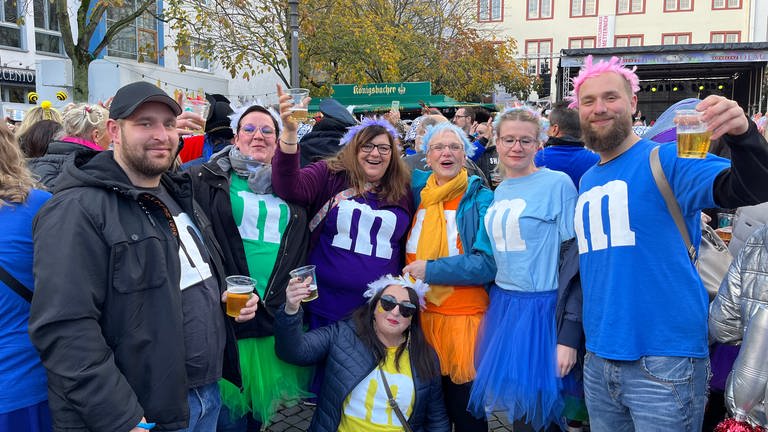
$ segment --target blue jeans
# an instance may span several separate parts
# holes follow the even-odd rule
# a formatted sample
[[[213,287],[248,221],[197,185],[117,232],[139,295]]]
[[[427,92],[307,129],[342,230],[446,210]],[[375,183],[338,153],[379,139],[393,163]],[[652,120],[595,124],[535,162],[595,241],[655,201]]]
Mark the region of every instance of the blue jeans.
[[[602,358],[590,352],[586,353],[584,371],[584,387],[591,431],[596,432],[622,432],[626,431],[651,432],[697,432],[701,430],[706,402],[708,397],[708,383],[711,376],[709,358],[667,357],[647,356],[635,361],[615,361]]]
[[[254,419],[252,413],[249,413],[243,416],[238,419],[232,420],[230,411],[226,405],[222,405],[218,420],[217,432],[257,432],[261,430],[261,423],[260,423]]]
[[[176,432],[215,432],[220,410],[222,405],[218,383],[214,383],[193,388],[188,391],[188,401],[190,418],[188,428]]]

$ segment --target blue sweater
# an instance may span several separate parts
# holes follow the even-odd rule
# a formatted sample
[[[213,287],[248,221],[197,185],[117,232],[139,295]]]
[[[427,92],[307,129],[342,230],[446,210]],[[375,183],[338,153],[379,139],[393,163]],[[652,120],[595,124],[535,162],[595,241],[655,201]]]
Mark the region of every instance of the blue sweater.
[[[2,282],[0,282],[0,390],[0,413],[5,413],[37,404],[47,399],[46,373],[39,356],[31,342],[28,333],[28,325],[30,304]],[[0,206],[0,252],[0,265],[24,286],[33,290],[34,282],[32,269],[33,259],[32,220],[42,205],[51,197],[50,193],[39,190],[32,190],[25,204],[13,204]]]
[[[581,177],[588,169],[596,164],[599,160],[599,155],[585,148],[582,142],[572,139],[568,137],[562,138],[551,137],[544,148],[537,152],[534,158],[535,165],[538,167],[545,167],[553,170],[565,172],[571,178],[578,191]]]

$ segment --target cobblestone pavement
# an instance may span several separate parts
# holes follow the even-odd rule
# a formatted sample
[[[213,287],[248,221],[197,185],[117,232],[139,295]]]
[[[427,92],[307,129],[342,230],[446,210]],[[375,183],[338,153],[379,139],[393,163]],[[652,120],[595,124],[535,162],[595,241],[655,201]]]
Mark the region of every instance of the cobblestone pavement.
[[[307,430],[315,408],[301,404],[296,406],[285,408],[279,411],[274,418],[274,422],[265,430],[269,432],[303,432]],[[505,418],[494,415],[489,422],[489,432],[507,432],[512,431],[512,428],[507,422]]]

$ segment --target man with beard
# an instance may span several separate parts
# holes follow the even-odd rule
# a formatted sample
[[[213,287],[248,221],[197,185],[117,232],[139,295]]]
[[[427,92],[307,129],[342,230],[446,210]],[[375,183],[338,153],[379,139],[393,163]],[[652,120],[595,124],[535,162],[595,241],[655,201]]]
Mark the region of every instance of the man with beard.
[[[239,369],[231,319],[225,319],[222,303],[223,269],[211,226],[193,199],[189,178],[167,173],[176,154],[179,140],[175,117],[182,112],[178,104],[155,85],[139,81],[120,88],[112,101],[107,126],[115,151],[80,152],[60,175],[55,196],[38,214],[34,222],[35,294],[31,307],[29,332],[47,371],[50,405],[55,430],[75,431],[146,431],[157,425],[160,430],[214,431],[220,406],[217,381],[223,376],[239,385]],[[244,321],[254,318],[257,298],[253,297],[235,320]]]
[[[651,152],[658,144],[640,138],[632,132],[632,115],[637,105],[638,78],[633,71],[624,67],[617,57],[593,64],[591,55],[575,80],[572,107],[578,107],[583,139],[588,147],[599,154],[601,161],[582,176],[575,217],[584,303],[583,316],[587,350],[584,369],[584,384],[591,429],[596,432],[638,430],[701,431],[709,375],[707,329],[708,296],[679,232],[653,179],[649,162]],[[695,247],[700,243],[700,209],[715,207],[732,208],[768,200],[768,143],[758,134],[756,126],[734,101],[713,94],[698,104],[696,109],[702,111],[713,139],[722,138],[732,150],[732,162],[710,154],[704,159],[678,159],[674,142],[660,145],[659,153],[662,167],[681,208]]]
[[[475,112],[472,108],[468,107],[459,107],[456,111],[454,116],[451,121],[454,124],[461,128],[465,133],[470,141],[471,143],[474,139],[471,133],[473,132],[472,129],[475,124]]]

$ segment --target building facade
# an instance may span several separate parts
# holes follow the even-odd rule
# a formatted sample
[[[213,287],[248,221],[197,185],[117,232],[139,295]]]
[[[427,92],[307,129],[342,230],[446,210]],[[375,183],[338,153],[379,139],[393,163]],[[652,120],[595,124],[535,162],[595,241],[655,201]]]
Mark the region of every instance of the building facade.
[[[169,24],[158,20],[151,14],[145,13],[117,34],[108,46],[89,67],[89,103],[108,99],[119,88],[128,83],[141,80],[156,84],[171,95],[178,90],[190,93],[202,89],[206,92],[226,95],[236,105],[258,100],[268,103],[276,99],[275,84],[281,82],[275,73],[265,74],[247,80],[232,77],[215,63],[201,56],[187,55],[179,56],[173,48],[173,40]],[[37,92],[39,101],[50,100],[56,108],[72,102],[71,93],[73,78],[71,63],[65,53],[59,25],[55,18],[55,3],[45,0],[0,0],[4,3],[0,11],[0,113],[13,119],[33,105],[28,99],[28,93]],[[141,0],[125,0],[123,7],[110,7],[99,24],[90,45],[92,50],[112,24],[131,12]],[[71,29],[77,30],[74,14],[80,3],[70,0]],[[63,101],[55,98],[60,90],[71,96]],[[158,13],[163,9],[162,0],[157,0],[154,8]]]
[[[477,0],[477,20],[481,27],[492,31],[498,39],[512,37],[517,41],[520,58],[529,61],[529,73],[539,75],[544,82],[541,98],[551,95],[553,101],[557,90],[552,70],[557,69],[561,49],[716,43],[757,42],[766,41],[768,22],[768,1],[762,0]]]

